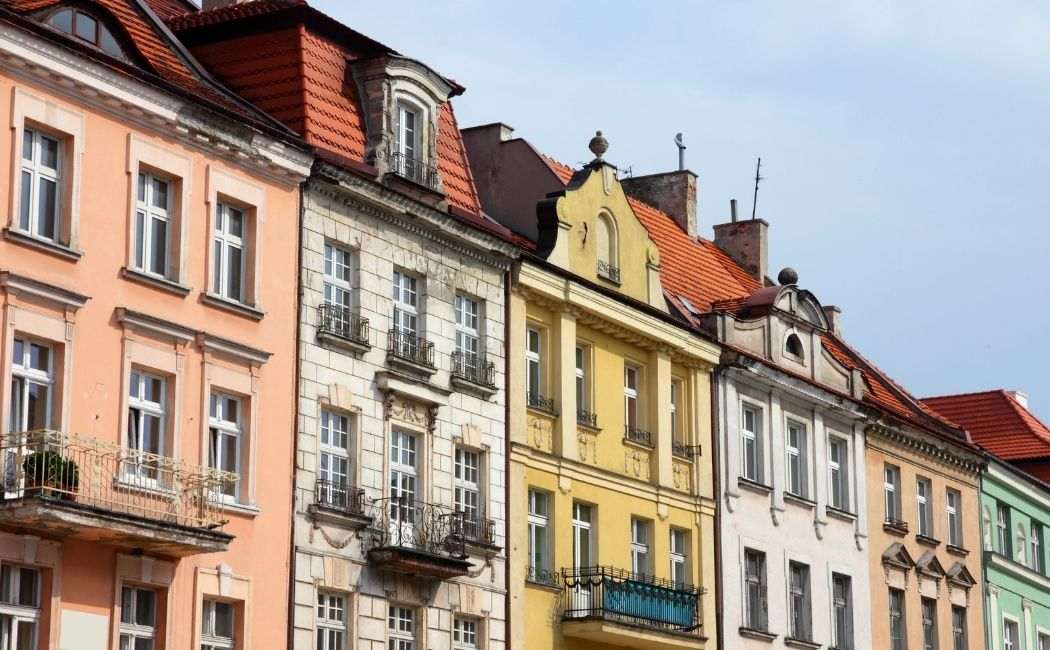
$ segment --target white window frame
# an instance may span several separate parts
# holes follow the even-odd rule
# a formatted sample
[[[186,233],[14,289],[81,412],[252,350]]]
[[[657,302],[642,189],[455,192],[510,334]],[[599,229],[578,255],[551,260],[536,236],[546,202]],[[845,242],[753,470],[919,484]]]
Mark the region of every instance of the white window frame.
[[[651,573],[651,565],[650,542],[652,525],[649,521],[636,517],[630,517],[630,550],[632,573],[646,575]]]
[[[684,429],[680,420],[679,405],[684,384],[680,379],[672,378],[670,385],[670,416],[672,441],[684,444],[688,443],[686,439],[683,435]]]
[[[390,493],[392,522],[409,525],[415,523],[415,508],[421,494],[420,447],[421,437],[410,431],[394,427],[391,431],[390,454],[390,475],[388,483]],[[406,455],[411,462],[403,462]],[[410,498],[402,500],[408,494]]]
[[[543,333],[538,327],[526,327],[526,390],[533,400],[543,396],[544,386],[544,381],[542,357],[543,351]],[[534,387],[532,382],[533,369],[535,369],[536,384]],[[535,341],[535,348],[532,347]]]
[[[167,412],[168,380],[162,376],[133,366],[129,379],[128,414],[128,430],[125,442],[126,448],[133,452],[133,461],[124,463],[125,477],[137,484],[147,483],[155,485],[160,478],[153,456],[165,456],[167,448]],[[143,425],[148,417],[156,418],[158,422],[157,452],[152,452],[144,448]],[[146,397],[146,384],[151,381],[159,381],[160,402],[149,401]],[[132,439],[134,428],[137,433],[137,441]]]
[[[453,631],[452,646],[453,650],[479,650],[481,647],[479,641],[482,637],[480,631],[482,627],[482,623],[479,619],[455,616],[453,622]]]
[[[830,505],[834,508],[841,511],[849,511],[851,506],[849,474],[849,444],[845,438],[835,435],[830,435],[828,439],[829,496]]]
[[[63,225],[63,167],[65,154],[64,138],[43,132],[39,128],[26,126],[23,130],[20,160],[21,167],[18,221],[18,230],[39,239],[59,243],[64,240]],[[54,236],[42,235],[39,220],[39,189],[42,182],[52,182],[55,187],[55,199],[54,212],[50,217]],[[56,166],[52,168],[45,165],[41,160],[42,143],[44,139],[55,143],[56,151]],[[27,174],[29,183],[28,209],[25,209],[26,189]],[[28,138],[31,150],[29,159],[24,155]]]
[[[1020,621],[1003,615],[1002,624],[1002,634],[1003,650],[1021,650],[1020,627]],[[1014,634],[1010,634],[1011,627]]]
[[[126,647],[130,650],[136,650],[136,640],[148,640],[150,649],[156,646],[156,632],[158,612],[157,604],[159,600],[157,590],[126,584],[121,584],[121,612],[119,623],[120,648]],[[139,602],[137,597],[139,592],[150,593],[153,598],[152,625],[143,624],[135,622],[138,617],[138,606]],[[132,595],[129,601],[125,602],[124,594],[126,589]],[[123,644],[125,638],[129,640],[127,646]],[[129,617],[130,621],[124,621],[125,617]]]
[[[323,292],[324,303],[345,309],[349,309],[352,304],[353,291],[352,286],[352,252],[346,248],[326,241],[324,245]]]
[[[1031,550],[1029,560],[1031,569],[1041,574],[1043,571],[1042,540],[1044,533],[1044,527],[1034,520],[1030,522],[1030,542]]]
[[[417,623],[417,617],[416,610],[412,608],[391,604],[388,609],[388,650],[415,650],[417,643],[416,633]]]
[[[683,529],[671,527],[669,531],[669,577],[672,582],[683,585],[691,583],[688,560],[689,556],[689,532]]]
[[[901,502],[900,487],[901,475],[899,467],[885,463],[883,472],[884,476],[884,496],[885,520],[899,521],[903,515],[901,511]]]
[[[807,641],[811,640],[813,636],[812,623],[812,573],[809,565],[795,561],[788,561],[788,612],[789,634],[791,638]],[[799,583],[794,582],[796,567],[798,571]]]
[[[55,356],[56,346],[39,340],[23,336],[15,336],[12,348],[12,395],[16,389],[20,391],[19,399],[20,413],[15,414],[13,401],[10,407],[9,432],[24,432],[29,416],[29,384],[45,387],[47,393],[45,409],[45,421],[42,428],[47,429],[54,425]],[[47,370],[42,370],[31,366],[32,345],[48,350]],[[21,359],[15,358],[19,343],[22,347]],[[19,387],[14,386],[16,381],[20,383]]]
[[[398,101],[396,105],[395,146],[395,152],[407,158],[415,161],[424,162],[426,158],[424,154],[424,112],[416,106],[403,101]],[[410,134],[407,116],[412,115],[412,125]],[[396,170],[403,173],[403,170]]]
[[[745,548],[743,554],[742,574],[744,585],[744,624],[746,628],[764,631],[768,629],[769,624],[768,609],[768,566],[765,552],[754,548]],[[749,565],[748,558],[749,554],[755,555],[756,572],[753,576],[749,571]],[[751,595],[751,590],[755,590],[758,602],[752,602]],[[752,605],[757,605],[761,610],[754,611]]]
[[[348,600],[345,594],[318,590],[317,595],[316,624],[317,632],[315,639],[316,646],[315,650],[346,650],[348,638]]]
[[[1003,557],[1011,557],[1010,529],[1009,507],[1002,503],[997,503],[996,514],[996,525],[997,533],[998,551]]]
[[[180,235],[177,231],[172,207],[174,199],[175,185],[170,179],[140,169],[137,176],[133,253],[133,268],[146,274],[167,279],[171,277],[172,258],[176,249],[173,244]],[[165,238],[163,254],[163,267],[159,272],[154,268],[157,254],[153,246],[153,240],[155,221],[163,222],[165,229]],[[165,198],[163,207],[155,205],[156,184],[163,184],[165,188]]]
[[[836,650],[853,650],[853,613],[852,578],[848,575],[832,572],[832,591],[831,595],[832,605],[832,647]],[[840,599],[837,594],[836,589],[840,580],[844,586],[844,596]],[[842,623],[844,627],[840,630],[839,623],[839,611],[842,612]]]
[[[9,576],[9,594],[2,591],[3,584],[0,582],[0,614],[10,618],[13,634],[9,642],[9,648],[23,647],[18,640],[21,624],[25,624],[31,628],[32,639],[28,647],[36,648],[39,640],[42,598],[42,573],[38,568],[4,562],[0,564],[0,575],[6,570]],[[35,582],[35,603],[31,605],[17,603],[17,596],[21,591],[21,582],[24,572],[32,575]]]
[[[593,565],[595,557],[594,522],[594,506],[580,502],[574,500],[572,515],[572,530],[573,568],[585,568]],[[580,542],[586,536],[586,547]]]
[[[235,647],[237,631],[237,618],[234,604],[210,598],[204,598],[202,602],[201,650],[233,650]],[[218,635],[216,624],[220,610],[228,611],[230,618],[230,629],[233,636],[227,637]]]
[[[960,491],[948,487],[945,494],[946,502],[947,538],[947,544],[959,548],[963,545],[961,522],[962,497]]]
[[[808,428],[804,423],[788,418],[786,426],[785,442],[787,491],[792,494],[807,499],[809,491],[808,486]],[[795,440],[791,440],[794,434]]]
[[[472,368],[476,367],[483,352],[481,344],[481,328],[483,321],[481,302],[475,298],[462,294],[456,294],[455,298],[456,332],[456,351],[461,353],[464,365]]]
[[[578,412],[589,412],[590,398],[589,392],[587,367],[588,363],[589,348],[586,344],[578,343],[575,346],[575,381],[577,405],[576,406]]]
[[[756,483],[764,483],[763,432],[763,408],[748,402],[742,402],[740,426],[741,454],[741,476]],[[750,459],[754,468],[753,476],[748,474],[749,453],[749,444],[754,456]],[[753,417],[754,431],[748,428],[747,421],[749,412]]]
[[[393,328],[399,333],[406,334],[413,337],[419,337],[419,302],[420,296],[419,287],[421,283],[417,276],[398,270],[394,270],[392,283],[393,297],[393,314],[392,318]]]
[[[480,451],[460,445],[456,445],[454,451],[454,507],[455,511],[464,513],[471,517],[480,518],[484,516],[485,509],[483,498],[484,454]]]
[[[232,494],[223,492],[222,496],[226,500],[238,501],[240,497],[240,486],[244,478],[241,473],[244,438],[244,420],[247,415],[245,410],[246,400],[238,396],[217,390],[212,390],[209,399],[208,467],[224,471],[231,471],[222,469],[226,461],[224,439],[232,436],[236,443],[235,447],[234,470],[240,480],[232,482]],[[233,400],[237,405],[237,420],[229,420],[226,412],[228,404],[227,400]]]
[[[215,295],[242,304],[246,304],[248,293],[246,283],[249,254],[246,238],[251,228],[249,211],[223,201],[217,201],[212,241],[212,254],[214,258],[211,289]],[[239,285],[240,292],[235,296],[230,290],[229,251],[235,249],[240,252]],[[231,213],[238,213],[241,221],[241,233],[239,236],[230,231]]]
[[[346,490],[354,485],[354,469],[352,461],[351,448],[353,444],[353,425],[351,417],[345,413],[322,407],[318,423],[318,463],[317,470],[318,478],[327,482],[333,490]],[[336,471],[334,463],[345,463],[345,475],[341,484],[335,478],[343,473]],[[324,460],[328,459],[326,468]]]
[[[931,494],[932,488],[932,483],[929,478],[921,477],[916,477],[916,503],[918,523],[918,529],[917,534],[931,538],[933,537],[933,524]]]
[[[642,415],[639,396],[641,388],[641,369],[631,364],[624,364],[624,382],[623,386],[625,426],[629,428],[644,429],[642,425]],[[632,414],[634,421],[632,425]],[[633,386],[631,385],[633,376]]]
[[[551,494],[541,490],[530,488],[528,492],[528,507],[529,549],[528,564],[534,578],[538,578],[551,570],[551,561],[550,552],[551,544],[550,525],[551,503]],[[543,529],[542,540],[537,539],[541,536],[537,532]],[[543,503],[542,514],[539,504]],[[536,561],[541,558],[541,562]]]

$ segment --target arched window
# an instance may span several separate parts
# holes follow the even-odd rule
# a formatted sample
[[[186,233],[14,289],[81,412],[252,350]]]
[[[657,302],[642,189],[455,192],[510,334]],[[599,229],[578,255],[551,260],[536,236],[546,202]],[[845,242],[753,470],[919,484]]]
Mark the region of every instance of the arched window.
[[[595,235],[595,243],[597,255],[597,272],[599,276],[618,283],[620,279],[618,255],[618,235],[616,225],[611,215],[603,212],[599,214],[596,220]]]
[[[989,508],[987,506],[983,508],[982,520],[984,543],[984,548],[987,550],[993,550],[992,519]]]
[[[789,355],[798,359],[803,359],[805,352],[802,341],[798,335],[792,332],[787,338],[785,344],[785,352]]]
[[[80,9],[70,8],[62,8],[50,15],[46,22],[52,27],[97,48],[110,55],[123,60],[128,58],[112,33],[98,18],[87,12]]]

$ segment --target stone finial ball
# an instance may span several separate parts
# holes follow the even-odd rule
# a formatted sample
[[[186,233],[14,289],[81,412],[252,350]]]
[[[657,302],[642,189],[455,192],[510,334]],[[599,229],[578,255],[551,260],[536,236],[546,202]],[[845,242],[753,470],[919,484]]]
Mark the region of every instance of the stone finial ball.
[[[794,285],[798,283],[799,277],[797,271],[790,267],[786,267],[780,271],[778,275],[778,281],[780,285]]]
[[[590,141],[588,146],[590,150],[596,157],[600,159],[608,149],[609,145],[608,140],[603,137],[602,133],[599,129]]]

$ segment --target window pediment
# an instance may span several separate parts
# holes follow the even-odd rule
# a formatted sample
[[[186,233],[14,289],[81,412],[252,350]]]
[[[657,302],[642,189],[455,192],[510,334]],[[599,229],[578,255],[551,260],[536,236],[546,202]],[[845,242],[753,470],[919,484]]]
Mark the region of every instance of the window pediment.
[[[915,563],[905,547],[900,543],[892,543],[882,555],[882,564],[899,568],[906,571],[915,567]]]

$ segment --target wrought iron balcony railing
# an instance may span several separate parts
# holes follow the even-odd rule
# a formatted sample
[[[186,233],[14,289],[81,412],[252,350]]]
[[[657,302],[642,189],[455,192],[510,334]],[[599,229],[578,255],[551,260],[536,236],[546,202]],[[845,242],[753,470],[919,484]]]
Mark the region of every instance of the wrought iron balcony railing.
[[[609,280],[616,283],[620,283],[620,271],[619,267],[613,265],[608,262],[601,260],[597,260],[597,272],[598,276]]]
[[[685,459],[691,459],[701,455],[701,445],[690,445],[676,441],[672,441],[672,454],[673,456]]]
[[[494,520],[486,518],[481,513],[469,513],[458,511],[443,515],[450,520],[449,534],[454,538],[464,540],[467,544],[489,546],[493,546],[495,542],[495,524]]]
[[[223,507],[225,495],[234,494],[238,475],[220,470],[192,465],[165,456],[128,449],[108,441],[70,435],[55,431],[44,430],[0,435],[0,471],[4,503],[36,499],[81,509],[86,508],[185,527],[212,530],[220,528],[225,522]]]
[[[495,388],[495,363],[486,360],[485,355],[474,354],[455,350],[452,354],[452,372],[453,376],[475,384],[491,388]]]
[[[559,587],[561,584],[561,577],[558,571],[531,566],[528,566],[526,580],[530,582],[552,587]]]
[[[335,482],[324,479],[318,479],[315,484],[315,504],[321,508],[347,515],[356,516],[365,516],[367,512],[367,505],[364,489],[347,486],[341,482]]]
[[[398,359],[429,368],[435,368],[434,355],[434,344],[423,337],[407,332],[391,329],[388,334],[389,338],[389,355]]]
[[[527,406],[536,409],[547,412],[552,414],[556,414],[555,400],[551,397],[547,397],[538,393],[528,392],[526,396],[527,400]]]
[[[465,558],[467,539],[454,527],[463,522],[452,509],[444,506],[399,498],[384,498],[372,501],[373,526],[370,530],[369,549],[393,547],[454,558]]]
[[[629,426],[625,426],[624,433],[625,440],[649,447],[652,447],[652,437],[650,432],[636,427]]]
[[[597,414],[584,409],[577,409],[577,422],[578,424],[592,428],[597,428]]]
[[[400,152],[394,152],[391,157],[391,171],[404,178],[435,191],[439,190],[439,177],[437,167],[427,164],[423,161],[410,157]]]
[[[340,305],[326,303],[318,306],[317,327],[319,332],[336,336],[359,344],[368,345],[370,329],[368,319],[353,314],[350,308]]]
[[[699,602],[700,590],[693,586],[669,581],[605,566],[562,569],[564,600],[563,620],[596,618],[616,621],[638,626],[683,633],[696,633],[699,627]]]

